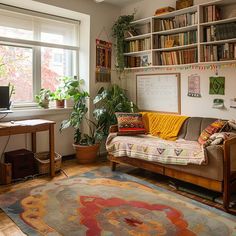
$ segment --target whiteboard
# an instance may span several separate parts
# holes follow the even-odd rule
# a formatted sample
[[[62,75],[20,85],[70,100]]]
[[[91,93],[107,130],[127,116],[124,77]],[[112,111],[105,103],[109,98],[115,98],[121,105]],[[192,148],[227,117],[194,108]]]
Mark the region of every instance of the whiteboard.
[[[180,76],[179,72],[174,74],[155,74],[137,75],[136,79],[137,91],[136,96],[137,94],[137,105],[140,110],[150,111],[154,111],[181,114],[180,93]]]

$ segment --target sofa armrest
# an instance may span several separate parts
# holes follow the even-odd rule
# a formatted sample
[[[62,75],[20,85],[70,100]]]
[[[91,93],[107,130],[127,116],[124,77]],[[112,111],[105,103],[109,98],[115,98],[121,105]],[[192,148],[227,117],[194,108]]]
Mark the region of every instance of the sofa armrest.
[[[226,168],[229,172],[236,172],[236,137],[232,137],[234,138],[229,139],[224,142],[224,160],[226,167]]]
[[[112,125],[111,127],[110,125],[109,132],[109,133],[113,133],[118,132],[118,125]]]

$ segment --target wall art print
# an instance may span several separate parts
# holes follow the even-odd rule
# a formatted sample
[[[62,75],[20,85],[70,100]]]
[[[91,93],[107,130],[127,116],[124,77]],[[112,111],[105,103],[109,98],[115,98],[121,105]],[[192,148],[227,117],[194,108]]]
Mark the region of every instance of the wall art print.
[[[209,94],[214,95],[225,95],[225,77],[211,77],[209,78],[210,82]]]
[[[200,76],[195,74],[196,75],[190,75],[188,78],[188,96],[193,97],[201,97],[200,90]]]
[[[96,82],[111,82],[111,63],[112,47],[112,43],[98,39],[96,39]]]

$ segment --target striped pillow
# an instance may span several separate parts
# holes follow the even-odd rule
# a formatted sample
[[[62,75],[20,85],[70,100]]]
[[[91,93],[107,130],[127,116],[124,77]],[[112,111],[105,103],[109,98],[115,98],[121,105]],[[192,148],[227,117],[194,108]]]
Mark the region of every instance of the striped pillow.
[[[131,135],[144,134],[146,133],[146,129],[145,129],[142,117],[142,114],[138,113],[116,113],[116,115],[118,123],[118,135]]]
[[[215,133],[216,133],[220,132],[225,125],[227,121],[217,120],[208,126],[207,127],[207,128],[203,130],[199,137],[198,142],[203,145],[204,144],[206,143],[211,136],[212,135]]]

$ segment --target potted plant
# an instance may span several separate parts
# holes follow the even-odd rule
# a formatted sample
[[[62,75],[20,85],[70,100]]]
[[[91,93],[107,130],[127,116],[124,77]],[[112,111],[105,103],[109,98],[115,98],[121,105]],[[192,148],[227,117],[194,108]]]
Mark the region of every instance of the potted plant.
[[[65,120],[61,123],[60,131],[69,127],[73,127],[75,131],[74,136],[74,142],[73,146],[76,151],[76,156],[78,163],[90,163],[96,161],[97,154],[100,144],[101,136],[100,129],[99,125],[86,117],[88,110],[87,105],[87,101],[89,94],[81,89],[82,80],[78,81],[74,80],[73,82],[73,86],[71,85],[70,89],[67,93],[74,98],[74,104],[73,109],[70,115],[69,119]],[[89,134],[83,133],[81,130],[81,125],[84,120],[89,129]]]
[[[51,100],[56,101],[56,107],[59,108],[64,108],[65,106],[65,100],[70,98],[70,97],[67,90],[68,90],[67,85],[67,81],[71,78],[69,77],[64,76],[59,79],[60,82],[58,86],[55,91],[51,93]]]
[[[114,24],[112,28],[112,34],[113,36],[116,40],[116,54],[117,66],[120,71],[123,71],[124,69],[124,55],[125,38],[124,33],[127,31],[132,30],[132,26],[131,23],[134,19],[134,14],[130,15],[126,15],[120,16],[116,22]]]
[[[52,97],[50,98],[54,101],[56,101],[56,107],[59,108],[64,108],[65,106],[65,99],[69,98],[68,97],[66,93],[62,88],[58,87],[55,92],[52,92],[50,97]]]
[[[39,94],[35,96],[36,101],[40,107],[45,108],[45,109],[49,108],[49,104],[51,92],[49,89],[46,89],[42,88],[39,93]]]
[[[118,112],[134,112],[139,111],[137,107],[134,103],[129,100],[125,93],[125,90],[119,87],[119,86],[115,84],[107,88],[102,87],[93,101],[95,108],[93,114],[100,128],[100,132],[103,134],[103,138],[107,136],[109,132],[109,127],[112,125],[117,124],[117,121],[115,113]]]
[[[15,93],[15,85],[14,85],[10,83],[8,83],[9,91],[9,108],[10,110],[13,104],[12,99],[12,97]]]

